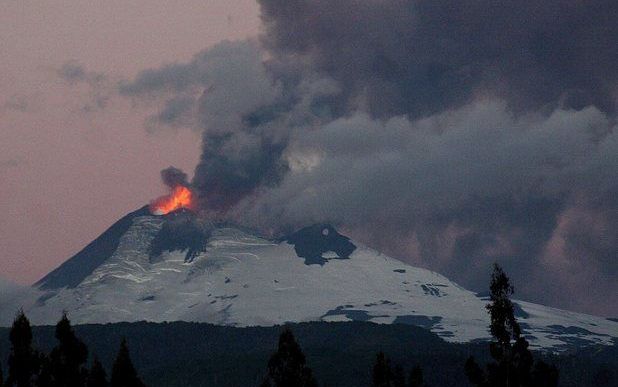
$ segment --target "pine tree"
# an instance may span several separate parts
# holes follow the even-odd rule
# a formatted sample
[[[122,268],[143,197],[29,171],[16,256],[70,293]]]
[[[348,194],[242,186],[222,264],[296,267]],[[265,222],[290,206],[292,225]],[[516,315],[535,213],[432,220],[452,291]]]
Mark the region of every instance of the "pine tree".
[[[423,385],[423,372],[420,366],[415,366],[411,371],[409,376],[408,387],[422,387]]]
[[[558,376],[557,369],[539,361],[533,369],[534,360],[527,341],[521,334],[521,329],[514,315],[514,307],[510,299],[513,293],[513,288],[509,279],[499,265],[494,264],[490,287],[490,303],[486,306],[491,318],[490,331],[494,339],[490,344],[490,351],[493,361],[487,365],[485,373],[471,356],[466,363],[464,369],[469,380],[472,384],[482,387],[513,387],[536,386],[553,387],[557,386]]]
[[[105,371],[102,365],[95,355],[93,362],[92,367],[89,371],[87,380],[86,387],[107,387],[108,384]]]
[[[119,351],[113,365],[111,377],[111,387],[145,387],[144,383],[139,378],[130,357],[128,347],[125,339],[123,339],[120,345]]]
[[[286,328],[281,334],[279,339],[277,352],[272,355],[268,363],[268,375],[261,386],[287,387],[313,387],[318,385],[313,376],[311,369],[307,367],[305,357],[291,330]]]
[[[557,386],[558,384],[559,373],[557,368],[553,365],[550,365],[540,360],[535,363],[535,365],[532,374],[533,387]]]
[[[471,384],[481,387],[483,387],[487,385],[485,378],[484,372],[475,360],[471,355],[467,360],[465,364],[464,370],[467,377]]]
[[[46,355],[41,354],[40,359],[40,368],[39,373],[36,380],[35,387],[57,387],[56,383],[54,382],[53,373],[53,366],[50,359]]]
[[[52,378],[56,387],[84,387],[87,372],[83,366],[86,362],[88,357],[88,351],[86,345],[76,337],[65,312],[56,326],[55,336],[58,341],[58,345],[50,352],[50,357],[52,372]]]
[[[372,379],[372,387],[390,387],[392,380],[392,371],[390,361],[383,352],[379,352],[376,356],[375,362],[373,366]]]
[[[32,347],[32,333],[30,323],[22,310],[17,315],[13,323],[10,333],[11,348],[8,360],[9,369],[6,384],[9,387],[30,387],[34,385],[35,378],[38,373],[40,363],[38,354]]]
[[[490,332],[500,346],[504,349],[508,348],[512,340],[517,340],[521,334],[521,330],[514,315],[514,307],[510,299],[514,291],[509,279],[498,264],[494,264],[490,287],[490,302],[486,307],[490,315],[491,322],[490,325]]]
[[[2,373],[2,368],[0,365],[0,387],[3,387],[4,383],[3,372]]]
[[[405,382],[405,378],[404,371],[401,365],[396,365],[393,370],[392,375],[392,386],[395,387],[406,387]]]

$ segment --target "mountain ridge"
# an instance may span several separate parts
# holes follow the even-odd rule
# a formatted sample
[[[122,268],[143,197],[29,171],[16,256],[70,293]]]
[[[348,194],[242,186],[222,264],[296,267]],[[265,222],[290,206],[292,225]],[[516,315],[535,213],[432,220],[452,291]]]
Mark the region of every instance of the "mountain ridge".
[[[400,323],[425,327],[447,341],[460,342],[489,339],[489,320],[485,310],[486,298],[469,291],[437,273],[408,265],[349,239],[327,223],[309,226],[278,240],[269,239],[231,224],[209,222],[185,211],[163,216],[151,215],[145,206],[122,218],[80,252],[12,300],[0,300],[3,310],[22,307],[35,324],[53,324],[64,309],[76,324],[130,321],[192,321],[234,326],[269,326],[291,322],[322,321],[366,321],[385,324]],[[557,350],[596,344],[613,345],[618,333],[618,323],[599,317],[565,311],[522,301],[515,301],[518,318],[533,347]],[[0,324],[10,324],[8,318]]]

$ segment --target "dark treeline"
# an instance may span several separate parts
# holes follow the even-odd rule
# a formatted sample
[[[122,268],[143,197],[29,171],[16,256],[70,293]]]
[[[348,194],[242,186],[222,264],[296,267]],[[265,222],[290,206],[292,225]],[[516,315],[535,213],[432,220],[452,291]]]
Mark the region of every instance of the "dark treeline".
[[[557,387],[559,373],[557,368],[541,360],[535,362],[527,340],[522,336],[522,332],[514,313],[514,306],[510,298],[514,291],[509,279],[499,265],[495,264],[490,285],[490,302],[487,306],[491,321],[490,329],[493,339],[489,346],[489,351],[492,360],[486,364],[485,369],[481,368],[471,355],[467,360],[464,367],[465,373],[470,384],[480,387]],[[422,369],[417,365],[410,373],[410,377],[406,380],[403,368],[399,365],[392,366],[390,359],[382,351],[377,355],[373,368],[373,379],[372,387],[419,387],[424,385]]]
[[[490,302],[487,306],[491,321],[490,329],[493,339],[489,346],[489,352],[492,359],[483,370],[471,355],[463,366],[470,384],[480,387],[558,387],[558,368],[541,360],[534,360],[527,341],[522,335],[521,329],[514,315],[514,306],[510,298],[513,293],[513,287],[501,267],[495,263],[490,285]],[[260,387],[317,387],[318,384],[306,362],[305,356],[291,331],[286,328],[280,336],[277,351],[271,357],[268,363],[268,373]],[[424,385],[422,368],[418,365],[413,368],[407,378],[403,367],[399,364],[393,365],[388,357],[382,352],[378,352],[372,370],[371,387],[420,387]]]
[[[393,366],[391,361],[383,352],[379,352],[376,357],[372,372],[372,387],[420,387],[425,386],[423,379],[423,373],[422,368],[418,365],[411,369],[408,377],[406,377],[404,369],[399,363]]]
[[[290,324],[281,331],[280,327],[239,328],[193,323],[129,323],[71,326],[66,314],[55,327],[32,327],[23,313],[18,314],[10,331],[0,328],[0,358],[4,363],[4,379],[0,376],[0,387],[74,386],[79,387],[144,387],[136,369],[149,387],[245,386],[280,387],[347,386],[398,387],[442,386],[519,387],[555,386],[574,387],[617,385],[618,351],[616,347],[595,347],[560,356],[531,352],[514,315],[513,305],[510,300],[513,290],[508,278],[499,267],[495,267],[491,285],[491,297],[488,305],[493,341],[462,344],[447,343],[432,333],[419,327],[400,325],[383,325],[359,322]],[[123,337],[130,337],[136,365],[129,355],[129,347]]]
[[[144,383],[139,378],[131,360],[126,340],[122,339],[119,349],[112,367],[111,378],[109,383],[104,367],[95,355],[90,369],[87,368],[88,354],[88,348],[76,335],[66,314],[65,313],[55,327],[56,346],[47,354],[39,351],[33,347],[33,338],[31,325],[24,313],[20,311],[16,316],[9,334],[10,350],[8,357],[8,374],[5,382],[0,372],[0,387],[145,387]]]

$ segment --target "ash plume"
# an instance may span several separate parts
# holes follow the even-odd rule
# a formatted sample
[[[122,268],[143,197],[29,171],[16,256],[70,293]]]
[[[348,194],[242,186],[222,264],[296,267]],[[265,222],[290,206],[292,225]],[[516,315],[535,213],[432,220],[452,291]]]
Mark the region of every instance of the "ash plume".
[[[287,136],[286,131],[267,124],[281,96],[280,86],[267,72],[263,64],[263,51],[256,41],[238,42],[223,42],[196,55],[190,63],[169,65],[157,70],[148,70],[142,73],[133,81],[121,85],[120,92],[133,97],[159,95],[164,99],[162,111],[148,120],[150,125],[177,126],[187,125],[202,132],[202,155],[192,182],[200,197],[201,208],[217,212],[229,209],[260,186],[276,183],[285,171],[285,164],[280,161],[281,153],[286,146]],[[182,113],[192,114],[188,117]]]
[[[611,16],[618,13],[617,2],[561,0],[557,2],[453,1],[260,0],[264,33],[259,41],[223,42],[196,55],[191,61],[148,70],[120,86],[120,92],[133,98],[158,99],[162,107],[147,123],[158,128],[185,126],[202,132],[202,154],[191,184],[198,193],[202,207],[248,225],[276,233],[318,222],[332,222],[362,241],[406,261],[440,271],[471,289],[483,290],[491,263],[498,260],[514,278],[520,297],[587,312],[616,315],[618,308],[598,300],[618,291],[614,278],[618,267],[618,129],[616,125],[618,25]]]
[[[514,111],[546,109],[551,110],[558,106],[579,109],[592,104],[604,112],[615,112],[618,80],[615,64],[618,59],[618,49],[614,43],[618,33],[618,23],[610,16],[618,12],[617,2],[602,0],[583,3],[575,0],[563,0],[550,2],[499,0],[468,1],[442,0],[435,1],[399,0],[390,1],[372,0],[367,1],[347,0],[333,2],[326,0],[260,0],[266,33],[263,39],[276,61],[301,63],[308,71],[324,73],[341,83],[344,91],[342,96],[348,105],[360,106],[375,116],[382,117],[404,114],[414,117],[424,116],[466,104],[476,96],[491,95],[506,101]]]
[[[190,184],[188,180],[188,175],[180,169],[172,166],[169,167],[161,171],[161,177],[162,181],[166,186],[170,188],[174,188],[178,186],[183,186],[188,187]]]

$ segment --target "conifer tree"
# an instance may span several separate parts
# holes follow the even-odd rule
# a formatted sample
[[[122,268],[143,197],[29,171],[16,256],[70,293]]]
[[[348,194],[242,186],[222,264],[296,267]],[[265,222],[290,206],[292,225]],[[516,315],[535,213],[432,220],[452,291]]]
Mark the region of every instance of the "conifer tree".
[[[287,328],[280,334],[277,351],[272,355],[268,363],[268,375],[261,386],[286,387],[313,387],[318,385],[312,374],[311,368],[307,367],[305,357],[291,330]]]
[[[112,368],[111,381],[111,387],[145,387],[144,383],[139,378],[130,357],[129,350],[125,339],[123,339],[120,345],[120,347]]]
[[[53,368],[50,358],[41,353],[40,358],[40,368],[39,373],[36,380],[35,387],[55,387],[57,386],[54,381],[53,376]]]
[[[405,382],[405,378],[404,371],[401,365],[397,364],[393,369],[392,378],[392,386],[395,387],[406,387]]]
[[[390,387],[392,380],[392,371],[390,361],[383,352],[379,352],[376,357],[372,372],[372,387]]]
[[[422,387],[424,382],[423,381],[423,374],[422,370],[420,366],[415,366],[411,371],[409,376],[408,387]]]
[[[473,356],[470,356],[467,360],[464,367],[464,371],[467,377],[471,384],[476,386],[483,387],[487,386],[484,372],[480,366],[476,362]]]
[[[40,362],[38,354],[32,347],[32,333],[30,323],[23,311],[19,311],[13,323],[10,333],[11,348],[8,360],[8,377],[6,383],[7,387],[30,387],[34,385],[34,382],[39,370]]]
[[[51,351],[50,356],[52,375],[54,386],[61,387],[83,387],[85,383],[87,372],[83,366],[86,362],[88,357],[88,351],[86,345],[76,337],[66,313],[64,313],[61,319],[56,326],[55,336],[58,341],[57,346]]]
[[[3,372],[2,373],[2,368],[0,365],[0,387],[3,387],[4,383]]]
[[[95,355],[92,366],[88,374],[87,382],[85,387],[107,387],[108,384],[105,371],[102,365]]]
[[[559,375],[558,371],[556,367],[548,364],[541,360],[540,360],[535,363],[532,373],[533,387],[556,386],[558,385],[558,381]]]
[[[534,386],[553,387],[557,386],[558,376],[557,368],[538,361],[534,366],[534,360],[527,341],[521,334],[521,329],[514,315],[514,306],[510,299],[513,293],[513,288],[509,279],[499,265],[494,264],[490,287],[490,303],[486,306],[491,318],[490,331],[494,339],[490,344],[490,354],[494,361],[489,363],[486,368],[486,373],[476,362],[472,356],[466,362],[464,369],[469,381],[476,386],[485,387],[525,387]]]

